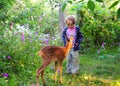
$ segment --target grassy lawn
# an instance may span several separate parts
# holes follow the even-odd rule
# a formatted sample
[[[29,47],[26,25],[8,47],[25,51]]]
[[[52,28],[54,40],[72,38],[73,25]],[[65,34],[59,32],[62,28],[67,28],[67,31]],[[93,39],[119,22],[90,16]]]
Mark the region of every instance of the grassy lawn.
[[[58,77],[58,82],[54,83],[53,77],[54,73],[53,69],[50,69],[50,67],[47,68],[45,74],[46,81],[48,86],[120,86],[120,65],[119,67],[120,61],[120,54],[115,48],[112,53],[111,49],[110,51],[102,50],[100,54],[94,53],[80,54],[79,58],[80,66],[80,71],[79,75],[76,76],[72,75],[67,75],[63,73],[63,84],[61,84],[59,83],[59,79]],[[64,69],[63,67],[63,72],[65,71],[66,61],[64,61],[63,65]]]
[[[47,85],[48,86],[120,86],[120,65],[119,67],[120,61],[120,54],[118,49],[114,49],[114,50],[107,51],[105,50],[98,54],[97,52],[91,53],[92,52],[86,53],[80,53],[79,59],[80,65],[80,70],[79,75],[67,75],[64,73],[65,71],[66,63],[66,59],[63,64],[63,84],[60,84],[59,81],[59,75],[58,73],[58,78],[57,82],[54,82],[53,75],[54,77],[54,69],[50,67],[54,65],[53,64],[49,65],[45,70],[45,78]],[[42,62],[35,64],[30,64],[31,71],[28,69],[24,67],[24,70],[21,69],[21,73],[19,75],[13,74],[8,78],[1,77],[0,80],[0,86],[35,86],[35,76],[36,69],[40,66],[38,65]],[[40,86],[42,86],[42,81],[40,77]],[[39,57],[38,58],[34,58],[40,60]]]

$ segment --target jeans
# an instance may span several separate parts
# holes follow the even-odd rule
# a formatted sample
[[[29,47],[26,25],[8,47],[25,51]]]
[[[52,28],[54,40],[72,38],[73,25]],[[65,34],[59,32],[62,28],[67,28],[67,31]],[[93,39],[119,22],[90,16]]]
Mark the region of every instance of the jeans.
[[[79,62],[78,58],[79,54],[79,51],[75,51],[72,49],[71,49],[67,57],[67,63],[66,67],[67,65],[66,73],[70,73],[74,74],[75,73],[79,73]]]

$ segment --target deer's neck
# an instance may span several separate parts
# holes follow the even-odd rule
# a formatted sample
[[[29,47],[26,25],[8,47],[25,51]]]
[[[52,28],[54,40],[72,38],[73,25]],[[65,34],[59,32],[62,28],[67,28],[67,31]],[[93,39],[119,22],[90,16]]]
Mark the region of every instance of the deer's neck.
[[[70,49],[69,45],[67,45],[64,47],[65,57],[66,57],[69,52],[71,48]]]

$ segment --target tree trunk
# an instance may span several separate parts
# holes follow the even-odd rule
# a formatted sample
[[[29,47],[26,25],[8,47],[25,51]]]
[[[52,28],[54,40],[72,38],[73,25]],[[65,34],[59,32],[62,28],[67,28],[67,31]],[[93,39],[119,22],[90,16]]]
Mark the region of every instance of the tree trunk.
[[[65,20],[64,16],[65,16],[64,12],[62,10],[62,6],[63,5],[59,4],[59,22],[60,34],[62,34],[62,32],[65,27]]]
[[[55,35],[54,28],[54,8],[51,8],[52,18],[52,22],[51,20],[52,24],[52,28],[50,29],[53,31],[50,31],[53,36]]]

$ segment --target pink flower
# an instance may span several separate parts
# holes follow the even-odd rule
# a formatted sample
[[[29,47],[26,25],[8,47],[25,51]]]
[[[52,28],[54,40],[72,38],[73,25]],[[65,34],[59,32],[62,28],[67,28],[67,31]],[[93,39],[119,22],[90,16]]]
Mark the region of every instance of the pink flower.
[[[7,59],[11,59],[11,56],[7,56]]]
[[[24,33],[23,31],[22,33],[21,39],[23,42],[25,38]]]
[[[30,39],[33,37],[29,36],[27,37]]]
[[[105,42],[102,42],[102,43],[101,47],[105,49]]]
[[[4,74],[2,75],[7,78],[7,77],[10,75],[6,73]]]
[[[46,44],[50,43],[49,42],[48,38],[47,40],[46,38]]]
[[[38,35],[38,32],[35,32],[36,35]]]

